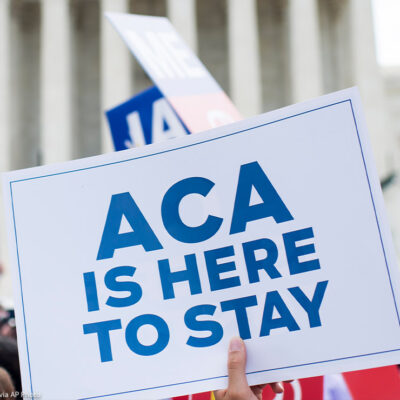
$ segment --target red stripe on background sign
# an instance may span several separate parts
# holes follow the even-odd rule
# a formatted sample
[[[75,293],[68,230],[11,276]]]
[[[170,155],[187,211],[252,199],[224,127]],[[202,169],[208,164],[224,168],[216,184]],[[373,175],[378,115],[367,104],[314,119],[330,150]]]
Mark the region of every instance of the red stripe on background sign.
[[[210,129],[243,119],[233,104],[224,92],[221,91],[216,93],[186,96],[182,96],[168,97],[168,101],[191,133],[195,133]]]

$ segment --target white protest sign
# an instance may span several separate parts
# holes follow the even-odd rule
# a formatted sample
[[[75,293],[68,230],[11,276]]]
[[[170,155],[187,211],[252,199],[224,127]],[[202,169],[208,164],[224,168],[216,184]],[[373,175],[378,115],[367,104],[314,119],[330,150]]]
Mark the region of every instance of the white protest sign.
[[[4,174],[4,186],[14,278],[19,347],[24,390],[46,399],[130,399],[159,398],[226,387],[227,383],[227,348],[230,337],[240,334],[245,340],[248,352],[247,379],[252,384],[400,363],[399,278],[388,227],[385,221],[381,191],[373,163],[357,92],[350,89],[200,134],[112,154]]]

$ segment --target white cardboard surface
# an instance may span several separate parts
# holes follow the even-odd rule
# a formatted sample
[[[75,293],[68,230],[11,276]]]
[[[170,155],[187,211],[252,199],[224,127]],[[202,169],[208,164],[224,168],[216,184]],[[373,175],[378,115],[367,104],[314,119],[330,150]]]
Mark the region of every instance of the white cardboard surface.
[[[58,164],[4,174],[4,188],[11,258],[13,265],[18,336],[24,391],[41,395],[43,399],[129,399],[160,398],[221,388],[227,385],[226,359],[228,340],[239,332],[234,310],[222,312],[220,302],[255,295],[258,305],[246,308],[251,338],[246,340],[248,382],[254,384],[400,363],[399,275],[383,207],[383,200],[370,149],[357,91],[349,89],[203,133],[141,148]],[[292,215],[294,220],[278,223],[271,217],[248,222],[244,232],[229,235],[240,166],[257,161]],[[112,195],[129,192],[164,248],[147,252],[139,245],[115,250],[113,258],[96,260]],[[161,207],[164,194],[174,183],[190,177],[204,177],[216,183],[207,196],[190,194],[181,201],[179,211],[184,223],[193,227],[201,225],[210,214],[223,218],[222,226],[212,238],[198,243],[182,243],[171,237],[163,225]],[[147,357],[130,351],[125,338],[125,328],[131,320],[143,314],[155,314],[168,324],[170,337],[167,346],[157,354]],[[278,258],[275,265],[283,277],[271,280],[263,270],[259,271],[260,281],[250,285],[241,243],[267,237],[278,246]],[[191,295],[187,281],[174,284],[175,298],[164,300],[158,269],[158,260],[168,259],[173,271],[183,270],[186,254],[195,254],[203,293]],[[184,316],[188,309],[203,304],[215,305],[215,314],[197,318],[216,321],[223,327],[223,338],[213,346],[197,348],[186,345],[189,336],[206,337],[210,332],[195,332],[185,325]],[[318,258],[321,269],[290,275],[282,235],[312,226],[314,237],[296,245],[315,244],[315,253],[299,257],[299,263]],[[108,270],[120,266],[135,266],[134,276],[119,280],[138,282],[144,292],[139,302],[128,307],[115,308],[105,305],[108,297],[127,297],[130,292],[115,292],[105,288],[104,277]],[[268,336],[260,336],[266,292],[278,291],[300,329],[291,332],[286,328],[273,329]],[[219,265],[233,260],[237,269],[219,274],[221,279],[239,276],[241,286],[211,291],[203,252],[232,245],[236,255],[218,260]],[[298,286],[311,300],[317,282],[329,281],[319,311],[321,326],[311,327],[306,313],[287,289]],[[108,320],[121,320],[121,328],[109,332],[113,361],[101,362],[97,334],[83,334],[83,325]],[[86,300],[83,273],[95,272],[100,311],[89,311]],[[158,340],[154,329],[145,325],[138,331],[139,341],[149,346]],[[122,221],[120,233],[132,231],[127,221]],[[253,187],[251,206],[261,201]],[[275,309],[273,318],[280,318]]]

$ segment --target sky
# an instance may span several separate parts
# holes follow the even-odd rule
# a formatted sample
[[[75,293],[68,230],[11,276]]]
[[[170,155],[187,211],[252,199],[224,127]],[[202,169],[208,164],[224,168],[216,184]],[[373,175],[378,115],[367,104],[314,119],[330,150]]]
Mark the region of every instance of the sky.
[[[384,66],[400,66],[400,0],[373,0],[374,19],[377,51],[378,63]]]

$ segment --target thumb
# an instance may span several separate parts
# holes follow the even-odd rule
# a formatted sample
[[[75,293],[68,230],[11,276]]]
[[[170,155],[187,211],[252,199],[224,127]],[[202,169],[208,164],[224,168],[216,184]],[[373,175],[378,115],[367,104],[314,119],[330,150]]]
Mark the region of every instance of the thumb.
[[[242,339],[238,337],[233,337],[230,342],[228,357],[228,391],[232,394],[242,394],[246,393],[249,389],[245,372],[246,360],[246,352],[245,345]]]

